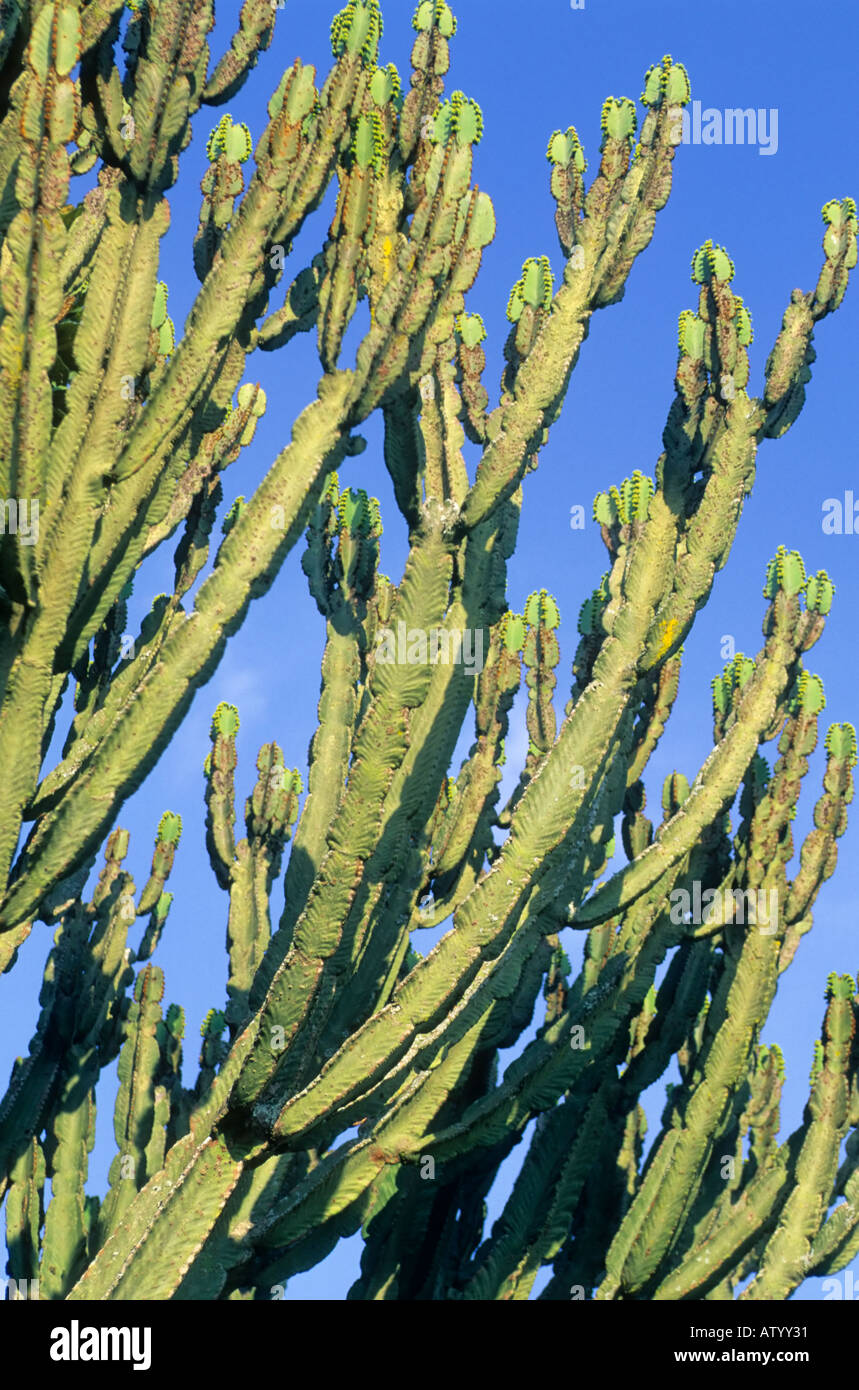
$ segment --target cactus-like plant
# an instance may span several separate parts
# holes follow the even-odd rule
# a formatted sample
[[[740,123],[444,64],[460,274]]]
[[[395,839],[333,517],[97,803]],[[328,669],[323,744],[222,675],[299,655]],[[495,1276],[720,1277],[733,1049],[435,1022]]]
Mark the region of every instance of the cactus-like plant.
[[[44,531],[37,547],[0,537],[0,968],[10,970],[37,920],[55,926],[35,1034],[0,1103],[0,1177],[12,1277],[40,1277],[45,1299],[260,1298],[361,1229],[365,1244],[354,1299],[527,1299],[542,1267],[553,1267],[541,1298],[652,1299],[725,1298],[786,1298],[808,1274],[841,1270],[859,1251],[859,1107],[855,980],[831,975],[804,1126],[779,1143],[780,1052],[760,1043],[760,1028],[834,865],[852,794],[857,736],[847,722],[828,728],[823,793],[791,879],[792,819],[825,702],[822,680],[803,665],[833,605],[834,583],[782,545],[766,570],[762,650],[735,657],[713,683],[714,749],[695,776],[666,778],[658,825],[646,818],[645,774],[675,702],[685,639],[729,555],[762,442],[782,437],[801,411],[815,325],[840,306],[856,258],[857,212],[849,197],[824,206],[823,268],[814,291],[793,293],[758,396],[749,393],[751,325],[728,252],[707,240],[691,259],[698,307],[681,312],[675,392],[653,476],[637,470],[594,500],[609,567],[580,611],[572,687],[560,725],[553,704],[563,640],[557,603],[544,588],[509,608],[506,573],[531,472],[560,410],[594,311],[617,302],[671,192],[677,112],[691,97],[687,71],[669,55],[645,74],[642,118],[631,98],[606,99],[593,181],[574,126],[550,136],[548,156],[562,262],[530,256],[510,295],[500,402],[489,411],[483,320],[465,306],[496,224],[491,201],[471,180],[484,120],[478,103],[443,86],[458,22],[445,0],[417,4],[410,84],[378,59],[383,29],[379,0],[350,0],[333,19],[328,77],[297,60],[281,77],[258,140],[226,114],[210,132],[193,262],[202,287],[178,336],[157,271],[171,188],[200,109],[230,101],[270,42],[276,7],[246,0],[228,52],[209,69],[212,0],[132,6],[121,74],[115,58],[124,6],[48,0],[4,16],[0,47],[9,102],[0,127],[0,494],[38,501]],[[267,742],[236,839],[237,708],[217,705],[204,769],[207,853],[227,899],[225,1000],[206,1015],[196,1083],[182,1084],[183,1017],[151,956],[185,906],[166,890],[183,826],[169,810],[159,822],[149,879],[137,894],[117,813],[164,751],[238,625],[304,534],[303,569],[326,628],[318,716],[305,779]],[[205,578],[223,474],[252,440],[267,397],[243,375],[251,351],[278,349],[314,328],[321,367],[318,390],[253,496],[235,500]],[[410,551],[399,583],[380,575],[381,507],[360,485],[341,488],[337,468],[364,446],[356,431],[375,411]],[[173,592],[156,598],[130,650],[119,652],[131,582],[152,551],[178,533]],[[115,1155],[103,1200],[86,1193],[99,1076],[116,1062]],[[292,243],[333,182],[338,196],[323,248],[291,279],[283,274]],[[511,709],[524,673],[529,751],[512,796],[498,804]],[[485,1198],[503,1160],[539,1116],[500,1220],[485,1232]],[[680,1070],[645,1164],[642,1094],[675,1060]],[[497,1056],[520,1040],[542,995],[546,1016],[502,1076]],[[68,688],[74,704],[59,762],[44,766]],[[574,980],[558,933],[585,932],[584,967]],[[362,299],[371,313],[351,366],[343,346]],[[480,662],[467,679],[456,656],[464,632],[479,640]],[[721,1182],[718,1156],[747,1146],[736,1181]],[[457,771],[450,764],[471,709],[476,737]],[[419,931],[451,920],[454,928],[424,955]],[[71,180],[96,168],[97,186],[75,204]],[[87,899],[85,881],[105,836],[104,866]],[[611,873],[618,816],[626,862]],[[271,904],[289,843],[279,920]],[[481,451],[472,477],[463,450],[466,438]],[[707,895],[704,917],[681,907]]]

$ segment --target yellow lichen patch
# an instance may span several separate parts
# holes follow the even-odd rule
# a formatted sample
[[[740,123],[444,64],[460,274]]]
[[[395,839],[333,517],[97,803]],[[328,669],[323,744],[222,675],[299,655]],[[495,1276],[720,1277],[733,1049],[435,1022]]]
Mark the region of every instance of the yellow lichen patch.
[[[675,617],[662,621],[658,626],[659,638],[657,652],[657,658],[661,657],[667,652],[674,642],[680,628],[679,620]]]
[[[383,239],[381,251],[381,272],[383,284],[387,284],[392,277],[394,265],[394,246],[392,238],[387,234]]]
[[[370,251],[370,262],[374,278],[377,283],[371,287],[370,302],[371,322],[375,324],[375,305],[382,291],[392,279],[397,269],[397,246],[393,236],[387,233],[373,244]]]

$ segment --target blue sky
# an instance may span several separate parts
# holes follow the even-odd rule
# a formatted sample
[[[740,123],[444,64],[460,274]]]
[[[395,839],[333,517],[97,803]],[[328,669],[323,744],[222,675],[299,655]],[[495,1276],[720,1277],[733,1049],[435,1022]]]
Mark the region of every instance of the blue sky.
[[[672,200],[659,216],[654,240],[634,267],[623,302],[596,314],[561,417],[527,486],[518,546],[509,568],[509,605],[520,612],[530,591],[545,586],[556,596],[561,612],[558,709],[568,696],[578,607],[607,567],[597,529],[571,530],[570,508],[582,503],[588,516],[595,493],[638,468],[652,474],[672,393],[678,314],[697,303],[689,272],[693,251],[708,237],[727,248],[737,265],[734,286],[753,314],[750,390],[761,391],[764,364],[793,288],[813,289],[821,264],[822,204],[859,191],[855,140],[855,55],[859,48],[859,10],[847,0],[821,8],[792,0],[725,0],[717,6],[631,0],[587,0],[581,9],[564,0],[459,0],[448,92],[459,87],[481,104],[486,128],[475,158],[475,181],[493,198],[499,228],[467,307],[482,314],[488,330],[486,386],[496,403],[508,295],[526,256],[546,254],[561,274],[545,150],[551,131],[575,124],[594,173],[598,160],[600,106],[607,95],[639,97],[647,67],[669,52],[689,69],[693,96],[705,109],[752,108],[766,112],[766,153],[757,145],[683,145],[677,152]],[[785,439],[761,447],[755,491],[746,507],[730,560],[688,641],[678,704],[646,778],[653,816],[664,775],[677,768],[691,778],[713,744],[709,681],[721,667],[724,637],[749,654],[760,650],[765,565],[780,543],[801,550],[809,570],[828,569],[837,594],[825,634],[808,661],[825,681],[828,701],[822,722],[859,718],[855,640],[859,590],[859,535],[823,533],[823,502],[859,488],[854,412],[858,369],[856,285],[816,336],[817,359],[804,413]],[[222,698],[240,709],[238,799],[243,804],[260,744],[274,738],[303,773],[314,727],[324,629],[300,568],[301,544],[288,559],[273,589],[254,605],[214,676],[198,694],[179,736],[118,819],[133,835],[127,865],[143,885],[157,821],[167,807],[183,815],[184,833],[171,881],[174,905],[156,960],[166,970],[167,1000],[183,1003],[187,1014],[186,1054],[195,1067],[200,1023],[208,1008],[224,1004],[226,898],[214,882],[204,849],[203,765],[212,710]],[[179,331],[198,288],[191,257],[207,136],[224,109],[249,124],[255,143],[264,128],[266,102],[294,56],[315,64],[321,79],[332,61],[328,33],[334,5],[317,0],[285,0],[273,41],[241,94],[224,108],[200,112],[173,191],[161,273],[170,288],[169,309]],[[840,844],[838,871],[819,896],[814,929],[782,983],[762,1039],[782,1045],[787,1066],[782,1135],[800,1122],[828,971],[858,971],[856,826],[852,824]],[[252,445],[224,476],[225,504],[250,493],[288,437],[293,418],[313,395],[319,372],[312,335],[275,354],[255,354],[247,376],[265,386],[270,404]],[[41,925],[23,949],[15,973],[0,980],[0,1071],[25,1049],[36,1018],[38,985],[51,934]],[[379,496],[384,525],[381,569],[397,580],[406,554],[406,538],[382,461],[376,420],[363,429],[369,448],[341,470],[341,479]],[[355,1236],[317,1269],[291,1283],[286,1297],[341,1299],[357,1273],[361,1239]],[[394,61],[408,83],[412,5],[388,0],[381,61]],[[136,581],[129,631],[172,579],[173,541],[149,562]],[[88,1190],[103,1191],[112,1153],[112,1076],[100,1088],[99,1131]],[[332,194],[294,245],[296,273],[320,246],[332,212]],[[810,826],[823,768],[822,750],[814,755],[795,829],[796,845]],[[513,713],[506,786],[519,770],[527,744],[521,699]],[[239,4],[221,6],[211,46],[218,56],[227,45]],[[493,1215],[500,1209],[519,1159],[515,1151],[493,1193]],[[662,1107],[662,1083],[648,1105],[652,1133]],[[821,1298],[820,1280],[811,1280],[797,1297]],[[581,942],[564,943],[576,960]],[[343,361],[358,340],[351,332]]]

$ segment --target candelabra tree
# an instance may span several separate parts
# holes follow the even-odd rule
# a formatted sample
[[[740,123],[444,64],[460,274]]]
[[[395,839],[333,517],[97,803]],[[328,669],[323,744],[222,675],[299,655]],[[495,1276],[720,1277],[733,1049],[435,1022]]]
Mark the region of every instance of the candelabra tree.
[[[750,391],[751,320],[726,250],[706,242],[691,259],[698,306],[681,312],[675,389],[653,477],[638,469],[594,500],[609,567],[581,608],[569,700],[557,722],[561,614],[545,588],[510,609],[506,580],[529,474],[558,416],[594,311],[616,304],[668,198],[689,78],[669,56],[647,71],[641,101],[607,98],[595,177],[573,126],[550,136],[548,158],[563,268],[556,282],[548,256],[529,257],[511,294],[498,405],[484,386],[486,327],[464,302],[495,229],[492,201],[471,183],[483,115],[462,91],[444,92],[456,19],[445,0],[418,4],[409,90],[379,56],[383,20],[377,0],[351,0],[334,18],[329,76],[297,61],[281,75],[259,138],[225,114],[211,132],[192,264],[202,285],[179,335],[157,270],[171,187],[201,107],[229,102],[270,43],[277,10],[268,0],[245,0],[229,50],[211,65],[212,0],[37,0],[0,9],[0,471],[5,523],[0,549],[0,966],[10,971],[37,920],[55,926],[35,1034],[0,1103],[0,1195],[5,1197],[9,1277],[51,1299],[265,1298],[361,1228],[365,1243],[354,1299],[528,1298],[541,1267],[553,1267],[540,1298],[733,1298],[787,1298],[807,1274],[839,1271],[859,1252],[859,1101],[855,980],[831,974],[803,1126],[779,1141],[782,1056],[759,1038],[782,972],[793,962],[845,827],[857,743],[851,724],[828,727],[823,791],[795,867],[791,824],[826,699],[804,657],[822,634],[835,586],[782,546],[765,571],[762,650],[735,658],[713,684],[714,749],[695,776],[666,779],[659,825],[648,820],[644,776],[675,703],[684,640],[727,560],[763,441],[781,438],[802,410],[816,324],[840,306],[857,254],[857,208],[848,197],[825,204],[822,268],[814,291],[793,291],[757,396]],[[167,885],[182,830],[176,814],[160,818],[148,882],[136,890],[117,813],[160,756],[245,615],[304,535],[303,569],[326,628],[317,725],[304,769],[266,743],[236,839],[236,707],[217,705],[204,772],[207,853],[228,902],[226,997],[205,1018],[197,1079],[185,1085],[183,1018],[154,959],[172,907]],[[255,494],[232,505],[206,577],[224,472],[251,442],[266,396],[245,374],[247,357],[316,332],[319,386]],[[364,446],[356,430],[377,410],[384,424],[384,458],[410,542],[399,583],[380,575],[380,504],[337,474]],[[104,1198],[86,1192],[98,1078],[117,1063],[116,1152]],[[174,592],[157,596],[135,639],[125,639],[130,584],[154,549],[176,536]],[[499,792],[509,717],[525,673],[528,756],[506,805]],[[292,242],[333,182],[337,207],[322,249],[290,279]],[[532,1119],[538,1119],[501,1217],[485,1231],[487,1191]],[[646,1151],[641,1094],[677,1060],[660,1130]],[[352,366],[343,364],[343,339],[362,299],[371,313]],[[575,980],[559,940],[566,928],[586,932],[584,963]],[[544,1020],[501,1075],[498,1050],[515,1045],[540,1006]],[[454,749],[473,711],[474,743],[457,771]],[[59,762],[46,768],[58,718],[69,721]],[[451,921],[451,929],[424,955],[420,931]],[[71,180],[93,170],[96,185],[75,203]],[[271,897],[283,871],[284,911],[272,921]],[[481,452],[473,479],[462,454],[466,438]],[[85,884],[106,836],[103,867],[88,897]],[[614,866],[617,818],[626,864]]]

